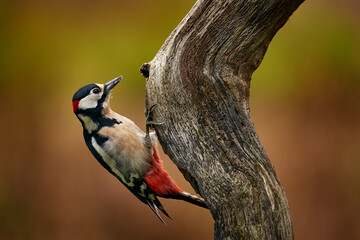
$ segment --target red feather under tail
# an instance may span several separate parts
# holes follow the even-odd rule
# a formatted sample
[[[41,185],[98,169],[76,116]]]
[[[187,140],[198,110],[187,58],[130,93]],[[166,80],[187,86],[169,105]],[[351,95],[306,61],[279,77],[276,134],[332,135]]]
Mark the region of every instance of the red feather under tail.
[[[157,150],[155,146],[153,146],[153,152],[151,162],[150,170],[145,177],[145,180],[153,191],[159,196],[162,197],[168,197],[172,195],[176,195],[183,191],[182,189],[178,187],[168,174],[166,170],[164,170],[162,163],[162,161],[159,156]]]

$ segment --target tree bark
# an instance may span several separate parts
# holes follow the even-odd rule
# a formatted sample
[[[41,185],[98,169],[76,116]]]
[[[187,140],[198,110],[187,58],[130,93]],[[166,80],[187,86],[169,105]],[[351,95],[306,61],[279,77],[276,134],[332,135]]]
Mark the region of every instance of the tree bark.
[[[158,121],[165,120],[165,124],[155,127],[159,141],[165,152],[178,167],[185,177],[205,200],[215,221],[214,239],[293,239],[293,231],[288,202],[284,191],[273,167],[255,131],[249,113],[249,92],[251,75],[261,62],[271,40],[277,31],[281,28],[303,0],[199,0],[168,38],[152,61],[142,66],[141,71],[147,79],[146,90],[146,105],[158,104],[154,111],[154,119]]]

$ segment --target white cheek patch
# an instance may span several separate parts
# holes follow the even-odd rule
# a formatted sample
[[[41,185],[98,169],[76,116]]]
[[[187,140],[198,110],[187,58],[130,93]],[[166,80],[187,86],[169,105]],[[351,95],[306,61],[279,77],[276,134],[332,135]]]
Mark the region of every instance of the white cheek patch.
[[[87,109],[96,108],[98,104],[98,100],[102,97],[103,93],[102,91],[101,93],[97,94],[91,93],[87,96],[80,100],[78,107],[78,109],[86,110]]]

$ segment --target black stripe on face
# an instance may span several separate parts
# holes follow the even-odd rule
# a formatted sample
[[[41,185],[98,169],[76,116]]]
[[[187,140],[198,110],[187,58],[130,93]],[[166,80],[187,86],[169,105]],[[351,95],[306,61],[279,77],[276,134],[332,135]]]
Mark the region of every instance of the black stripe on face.
[[[95,88],[97,88],[103,91],[102,95],[101,96],[97,101],[96,107],[84,109],[77,109],[76,114],[81,114],[85,115],[89,117],[94,121],[92,122],[100,123],[100,126],[113,126],[114,124],[118,124],[122,123],[114,119],[107,118],[102,116],[103,105],[105,101],[107,101],[110,94],[110,92],[109,92],[104,89],[103,90],[96,84],[90,84],[83,87],[76,92],[73,97],[73,101],[80,100],[91,94],[91,91]]]

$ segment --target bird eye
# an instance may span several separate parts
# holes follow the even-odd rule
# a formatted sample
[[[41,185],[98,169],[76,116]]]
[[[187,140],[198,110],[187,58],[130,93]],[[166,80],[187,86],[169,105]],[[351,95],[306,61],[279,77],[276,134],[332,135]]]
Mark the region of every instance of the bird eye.
[[[92,91],[92,93],[96,94],[100,93],[100,89],[98,88],[94,88]]]

